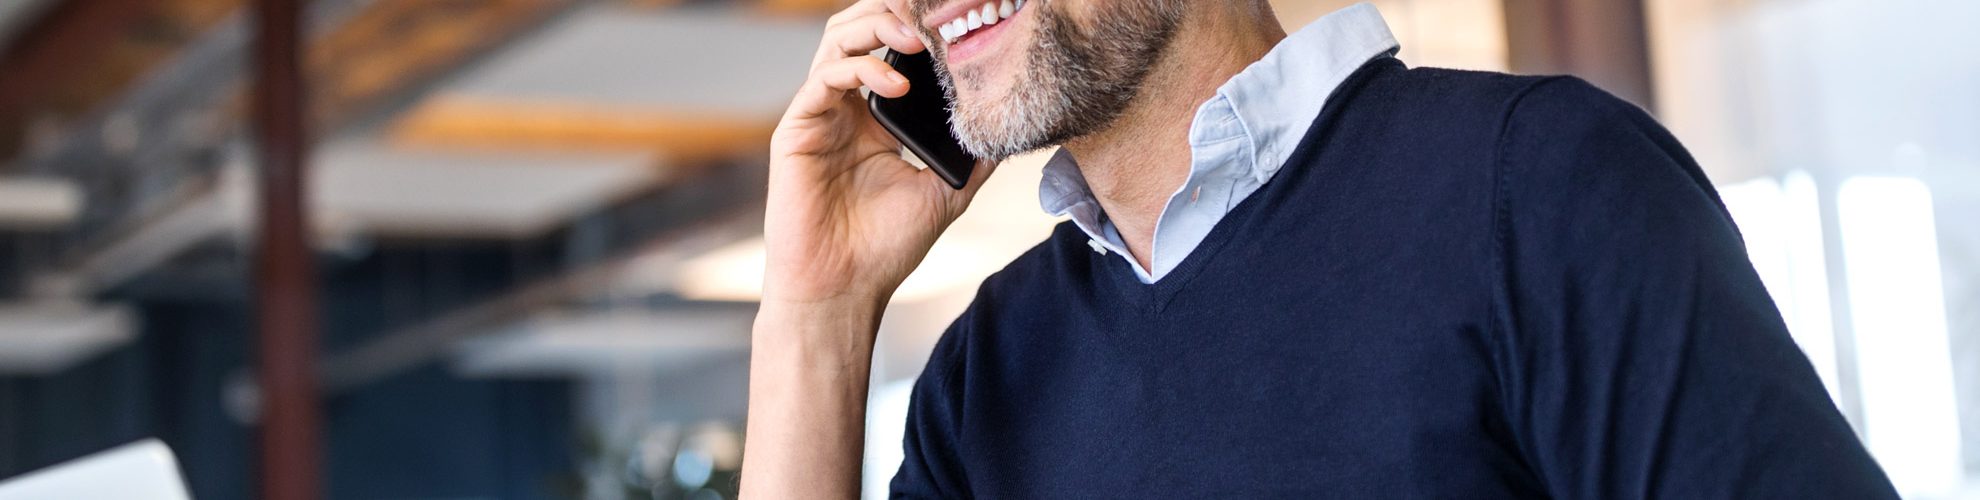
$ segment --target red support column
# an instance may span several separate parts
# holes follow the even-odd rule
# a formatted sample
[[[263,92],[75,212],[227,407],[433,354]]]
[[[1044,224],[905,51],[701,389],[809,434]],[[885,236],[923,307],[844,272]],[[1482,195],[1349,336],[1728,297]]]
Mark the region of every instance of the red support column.
[[[301,65],[302,0],[256,0],[256,34],[253,50],[253,131],[260,163],[260,219],[254,273],[259,339],[256,371],[262,403],[259,421],[259,497],[269,500],[316,500],[322,493],[319,383],[317,379],[318,321],[310,225],[307,215],[306,159],[308,146]]]

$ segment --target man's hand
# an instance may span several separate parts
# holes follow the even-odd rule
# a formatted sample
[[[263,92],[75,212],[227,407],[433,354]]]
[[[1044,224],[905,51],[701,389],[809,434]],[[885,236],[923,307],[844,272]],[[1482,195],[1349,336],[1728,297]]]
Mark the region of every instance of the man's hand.
[[[858,89],[863,86],[884,97],[900,97],[909,91],[906,79],[870,52],[885,46],[909,54],[926,50],[915,30],[903,29],[899,0],[862,0],[831,18],[807,80],[777,127],[772,140],[766,221],[767,261],[762,305],[753,336],[749,418],[742,492],[750,498],[852,498],[857,496],[866,392],[874,338],[885,302],[928,252],[941,232],[960,215],[994,166],[980,163],[964,191],[952,190],[933,173],[919,171],[900,156],[901,145],[871,117]]]
[[[864,0],[833,17],[807,80],[777,128],[772,140],[766,233],[768,249],[764,302],[810,303],[849,301],[856,303],[884,302],[921,260],[942,231],[960,215],[991,168],[978,168],[966,190],[953,190],[931,173],[918,170],[901,157],[901,145],[874,120],[857,89],[863,85],[883,97],[900,97],[909,90],[906,79],[870,52],[884,45],[896,51],[913,54],[925,50],[922,40],[902,28],[902,21],[879,0]]]

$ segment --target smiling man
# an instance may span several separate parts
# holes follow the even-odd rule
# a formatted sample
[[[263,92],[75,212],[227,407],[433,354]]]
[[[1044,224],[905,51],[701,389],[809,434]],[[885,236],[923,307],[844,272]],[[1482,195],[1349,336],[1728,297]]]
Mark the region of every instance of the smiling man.
[[[773,136],[767,220],[768,270],[754,336],[744,495],[755,498],[851,498],[857,494],[864,411],[874,335],[887,300],[1004,157],[1060,145],[1039,189],[1043,207],[1071,220],[991,279],[940,341],[915,387],[896,498],[1428,497],[1443,498],[1895,498],[1891,486],[1835,409],[1746,260],[1736,229],[1700,169],[1671,136],[1641,111],[1576,79],[1409,68],[1394,58],[1398,45],[1373,7],[1357,4],[1287,35],[1264,0],[862,0],[832,19],[810,75]],[[960,192],[902,160],[897,143],[868,115],[857,89],[900,97],[909,83],[868,52],[881,48],[934,54],[964,147],[984,161]]]

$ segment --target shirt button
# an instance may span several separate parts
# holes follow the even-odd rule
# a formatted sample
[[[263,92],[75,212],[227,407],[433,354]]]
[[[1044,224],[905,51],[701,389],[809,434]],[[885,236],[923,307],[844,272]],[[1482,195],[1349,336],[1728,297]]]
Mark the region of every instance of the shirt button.
[[[1089,246],[1097,253],[1104,256],[1108,253],[1105,246],[1097,239],[1089,239]]]

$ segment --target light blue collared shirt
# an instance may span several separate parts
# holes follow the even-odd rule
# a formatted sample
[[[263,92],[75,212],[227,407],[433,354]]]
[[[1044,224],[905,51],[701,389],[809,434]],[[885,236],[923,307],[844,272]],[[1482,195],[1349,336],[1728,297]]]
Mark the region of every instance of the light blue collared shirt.
[[[1362,2],[1328,15],[1287,37],[1262,58],[1221,86],[1214,97],[1200,106],[1189,132],[1192,159],[1188,178],[1172,196],[1157,222],[1153,242],[1152,269],[1144,269],[1133,257],[1087,185],[1070,153],[1062,149],[1046,164],[1040,188],[1040,206],[1052,216],[1067,216],[1092,239],[1088,244],[1101,254],[1112,253],[1124,258],[1143,283],[1154,283],[1170,272],[1188,256],[1228,212],[1273,177],[1287,161],[1334,90],[1353,72],[1372,59],[1393,54],[1400,48],[1378,10]]]

